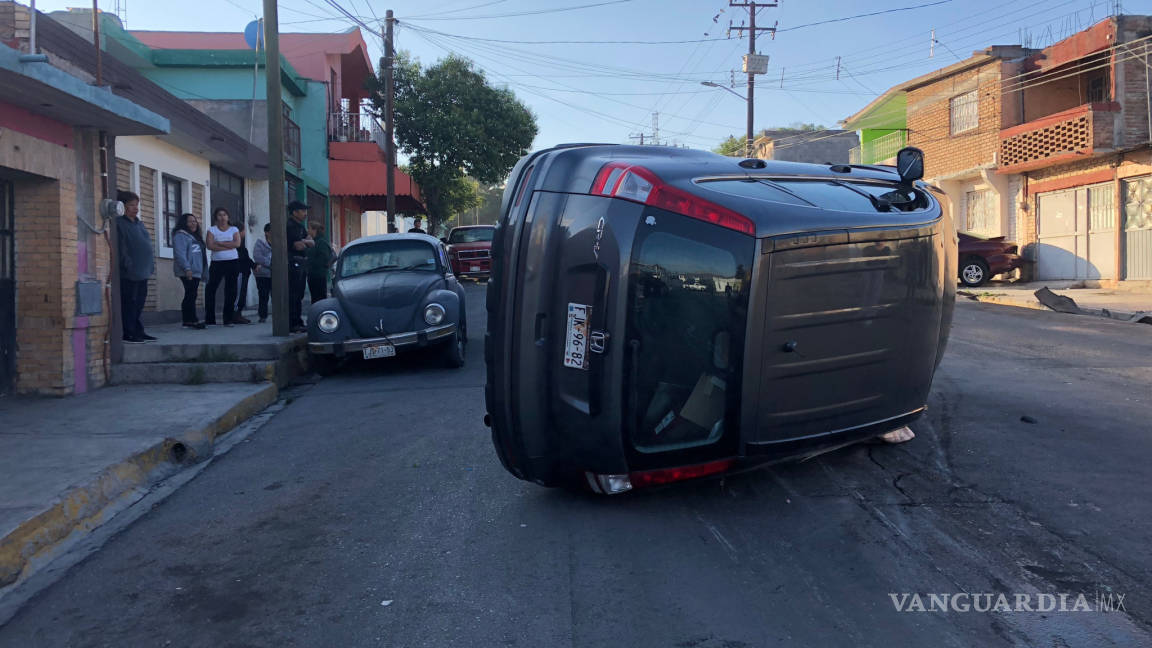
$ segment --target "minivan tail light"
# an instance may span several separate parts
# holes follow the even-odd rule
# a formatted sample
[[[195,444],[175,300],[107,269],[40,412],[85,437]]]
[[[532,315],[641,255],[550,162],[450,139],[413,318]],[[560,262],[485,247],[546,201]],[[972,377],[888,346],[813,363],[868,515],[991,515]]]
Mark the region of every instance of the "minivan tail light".
[[[726,459],[713,462],[682,467],[633,472],[628,475],[632,487],[636,488],[674,482],[717,474],[724,472],[734,465],[735,459]]]
[[[602,167],[593,183],[591,194],[618,198],[649,205],[750,235],[755,235],[755,226],[750,219],[743,215],[665,183],[651,171],[643,167],[620,162],[611,162]]]

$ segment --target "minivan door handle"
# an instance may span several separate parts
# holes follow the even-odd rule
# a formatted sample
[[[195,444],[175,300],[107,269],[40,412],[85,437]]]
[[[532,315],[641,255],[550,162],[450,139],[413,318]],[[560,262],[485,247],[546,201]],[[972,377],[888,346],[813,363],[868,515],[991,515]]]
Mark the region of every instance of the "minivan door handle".
[[[596,330],[592,330],[589,334],[589,350],[595,353],[602,354],[606,352],[607,347],[610,336],[607,332]]]

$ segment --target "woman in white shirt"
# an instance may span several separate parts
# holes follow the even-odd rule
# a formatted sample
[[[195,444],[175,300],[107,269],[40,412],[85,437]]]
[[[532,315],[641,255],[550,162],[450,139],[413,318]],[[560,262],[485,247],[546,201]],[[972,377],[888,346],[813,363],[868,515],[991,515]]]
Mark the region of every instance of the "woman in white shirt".
[[[216,312],[215,308],[216,292],[220,283],[224,282],[223,324],[227,326],[237,323],[246,324],[250,321],[234,314],[234,309],[237,297],[237,281],[239,266],[237,247],[242,244],[242,239],[237,228],[229,224],[229,213],[225,208],[217,207],[213,213],[213,225],[208,230],[206,238],[206,246],[211,253],[211,263],[209,267],[209,278],[205,288],[205,325],[216,325]]]

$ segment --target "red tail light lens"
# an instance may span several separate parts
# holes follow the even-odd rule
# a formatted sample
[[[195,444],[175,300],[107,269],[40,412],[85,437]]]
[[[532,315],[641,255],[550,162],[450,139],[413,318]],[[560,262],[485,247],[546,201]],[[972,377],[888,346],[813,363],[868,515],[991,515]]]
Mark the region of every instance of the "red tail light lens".
[[[649,486],[685,480],[721,473],[731,468],[735,462],[732,458],[713,462],[681,467],[629,473],[629,480],[634,488]]]
[[[590,193],[618,198],[649,205],[750,235],[755,235],[755,226],[750,219],[743,215],[682,190],[666,184],[657,176],[646,168],[621,162],[610,162],[601,169],[593,183]]]

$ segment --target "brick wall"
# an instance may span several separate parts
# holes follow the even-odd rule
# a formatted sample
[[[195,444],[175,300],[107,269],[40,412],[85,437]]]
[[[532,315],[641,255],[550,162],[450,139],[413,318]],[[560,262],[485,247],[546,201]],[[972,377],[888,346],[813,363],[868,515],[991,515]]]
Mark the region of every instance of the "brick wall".
[[[907,108],[908,145],[921,148],[925,154],[925,178],[937,178],[992,164],[999,147],[999,133],[1002,122],[1000,84],[1003,63],[998,59],[981,66],[964,71],[908,91]],[[976,89],[978,96],[978,125],[975,129],[955,135],[951,135],[950,99]]]
[[[46,179],[14,182],[14,199],[16,267],[17,391],[66,394],[71,372],[71,355],[65,353],[64,319],[61,306],[61,190],[59,181]]]

